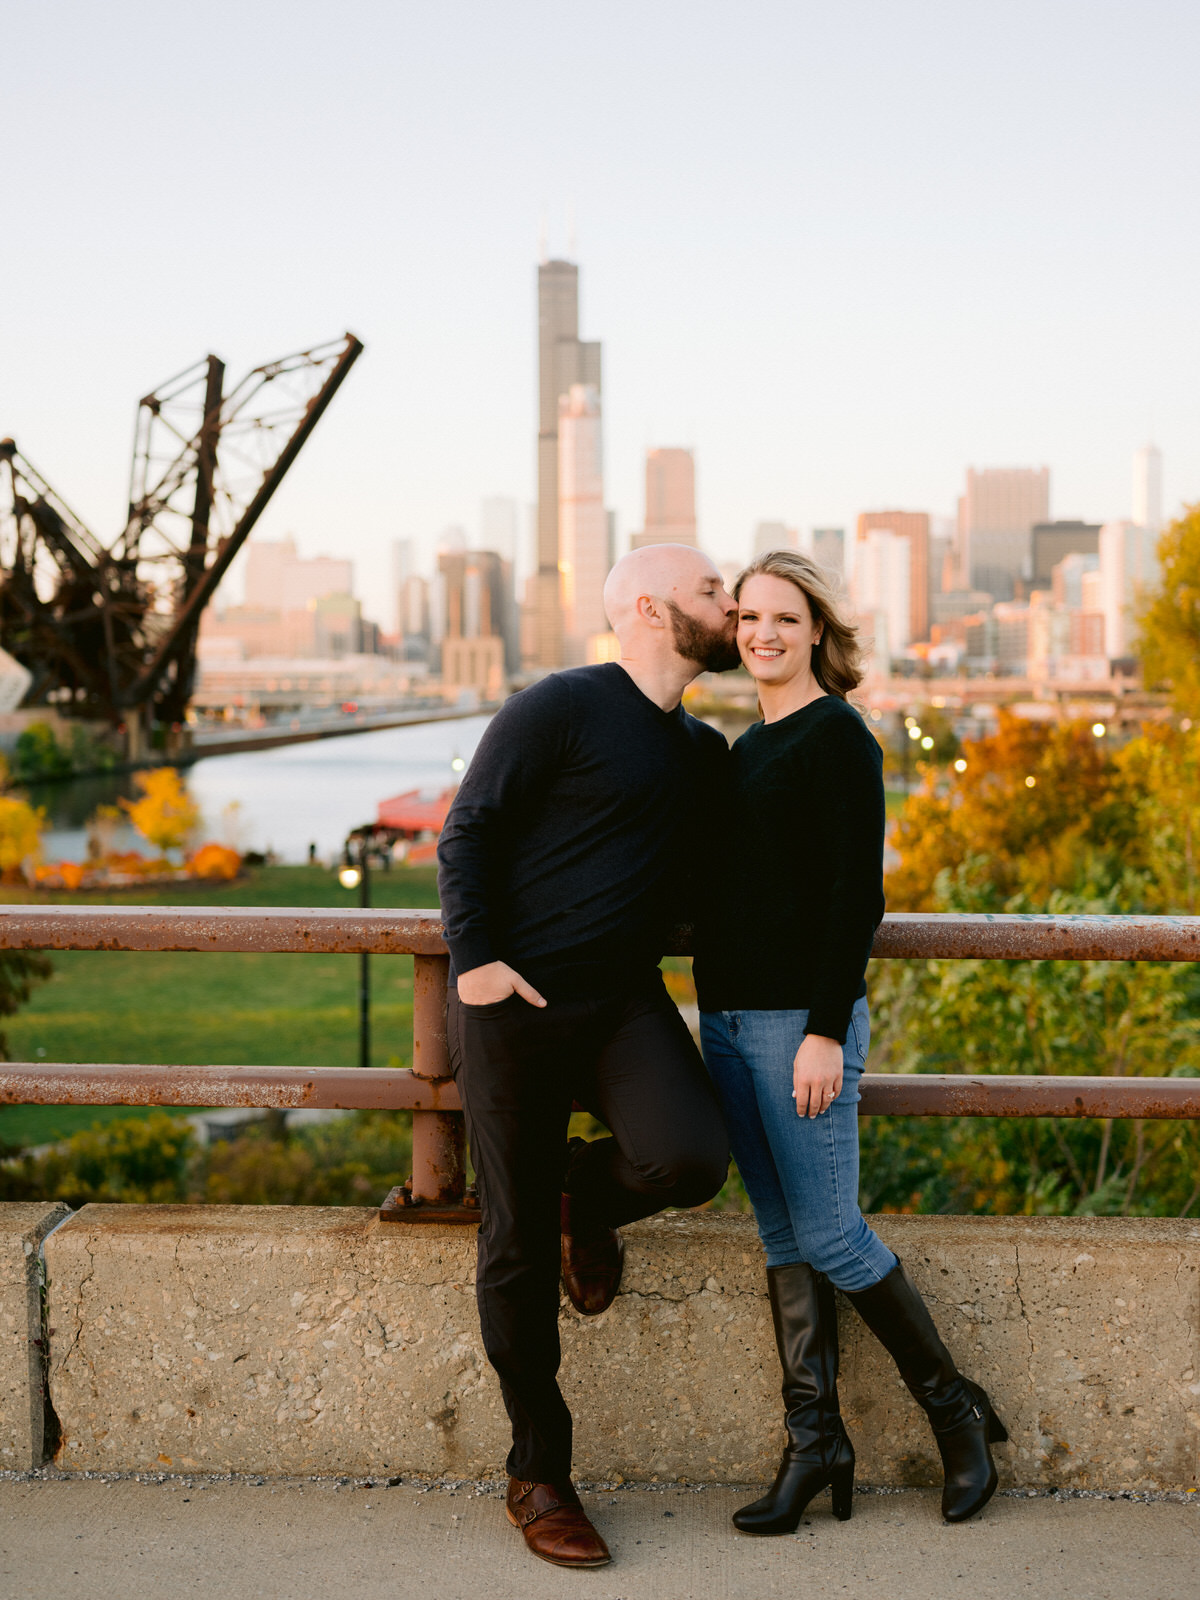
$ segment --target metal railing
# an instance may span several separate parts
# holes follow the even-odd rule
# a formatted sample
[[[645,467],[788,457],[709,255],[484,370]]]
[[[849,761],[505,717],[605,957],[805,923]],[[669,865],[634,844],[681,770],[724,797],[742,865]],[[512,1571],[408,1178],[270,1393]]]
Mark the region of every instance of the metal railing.
[[[402,1109],[413,1112],[413,1171],[410,1183],[391,1195],[380,1214],[405,1220],[475,1221],[479,1213],[464,1201],[465,1147],[461,1102],[450,1074],[444,1027],[448,960],[439,914],[430,910],[59,906],[0,906],[0,949],[162,951],[408,955],[414,956],[413,1059],[412,1069],[96,1064],[0,1063],[0,1103],[168,1105],[292,1108]],[[982,915],[891,913],[876,932],[874,958],[978,958],[1016,960],[1194,961],[1200,959],[1200,917]],[[1200,1119],[1200,1078],[867,1073],[861,1083],[860,1115]],[[689,953],[688,929],[675,935],[667,954]]]

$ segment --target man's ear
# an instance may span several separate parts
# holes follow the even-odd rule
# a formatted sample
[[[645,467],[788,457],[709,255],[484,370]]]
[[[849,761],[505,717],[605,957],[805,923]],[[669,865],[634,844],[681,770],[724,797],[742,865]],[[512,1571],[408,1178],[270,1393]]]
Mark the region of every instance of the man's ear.
[[[665,627],[665,620],[659,603],[655,597],[643,595],[638,597],[636,609],[640,618],[651,626],[660,627]]]

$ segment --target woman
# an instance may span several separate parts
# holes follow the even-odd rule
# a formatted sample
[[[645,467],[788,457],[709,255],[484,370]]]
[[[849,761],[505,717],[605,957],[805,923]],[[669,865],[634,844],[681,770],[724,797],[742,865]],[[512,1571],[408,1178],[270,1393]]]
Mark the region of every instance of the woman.
[[[836,1518],[851,1517],[855,1456],[838,1409],[835,1287],[842,1290],[889,1352],[932,1426],[945,1469],[942,1515],[956,1523],[979,1511],[997,1487],[989,1443],[1008,1437],[982,1388],[959,1374],[905,1268],[865,1222],[858,1205],[857,1101],[871,1031],[863,977],[882,910],[884,801],[880,747],[845,697],[863,678],[858,640],[821,568],[799,552],[781,551],[759,557],[737,580],[739,654],[757,685],[762,716],[733,746],[730,836],[734,856],[695,962],[704,1054],[723,1104],[733,1152],[752,1202],[766,1254],[768,1285],[783,1380],[787,1441],[775,1483],[764,1497],[734,1513],[734,1525],[748,1534],[792,1532],[812,1497],[830,1485]]]

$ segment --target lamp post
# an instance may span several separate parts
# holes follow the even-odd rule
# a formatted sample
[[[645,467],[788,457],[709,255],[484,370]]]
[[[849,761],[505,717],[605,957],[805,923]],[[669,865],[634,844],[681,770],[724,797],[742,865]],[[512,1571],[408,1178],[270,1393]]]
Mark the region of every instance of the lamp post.
[[[353,851],[349,839],[345,847],[343,864],[338,874],[340,884],[347,889],[359,888],[359,904],[364,909],[370,906],[369,856],[366,841],[360,838],[356,841],[357,849]],[[365,951],[360,954],[359,989],[359,1065],[363,1068],[370,1067],[370,982],[369,955]]]

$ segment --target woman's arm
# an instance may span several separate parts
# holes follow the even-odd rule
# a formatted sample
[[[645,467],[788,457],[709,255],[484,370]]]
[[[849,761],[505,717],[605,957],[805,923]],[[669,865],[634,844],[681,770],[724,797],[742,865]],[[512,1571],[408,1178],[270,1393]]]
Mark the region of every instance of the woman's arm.
[[[885,815],[881,750],[867,728],[840,717],[829,728],[814,772],[812,805],[817,851],[832,866],[829,906],[820,930],[806,1036],[795,1059],[794,1072],[798,1115],[818,1115],[841,1090],[843,1048],[877,928],[885,910],[882,882]]]

